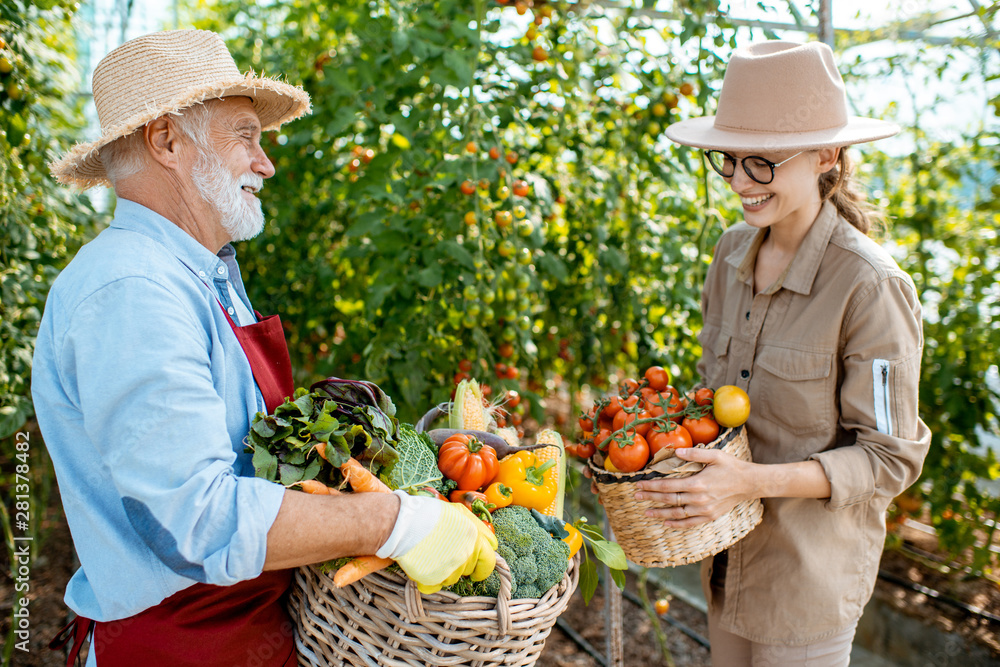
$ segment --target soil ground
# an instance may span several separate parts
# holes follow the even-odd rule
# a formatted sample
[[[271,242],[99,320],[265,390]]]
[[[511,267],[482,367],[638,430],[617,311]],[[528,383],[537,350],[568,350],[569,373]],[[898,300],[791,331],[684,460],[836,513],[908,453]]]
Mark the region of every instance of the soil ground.
[[[45,667],[65,664],[65,658],[44,648],[68,620],[62,599],[66,584],[74,569],[72,541],[61,512],[57,495],[53,493],[53,506],[46,515],[44,544],[32,564],[30,598],[31,637],[28,652],[15,651],[11,664],[23,667]],[[702,667],[710,664],[708,649],[665,619],[656,619],[664,635],[670,658],[665,657],[660,648],[653,619],[638,605],[626,598],[622,600],[624,637],[624,664],[628,666],[671,665],[678,667]],[[954,605],[902,587],[880,578],[875,594],[902,611],[944,632],[957,633],[967,640],[986,647],[1000,660],[1000,623],[972,615]],[[967,578],[946,569],[931,558],[914,556],[900,551],[887,551],[881,564],[884,571],[937,591],[950,598],[1000,617],[1000,587],[996,582],[980,578]],[[579,590],[561,619],[593,647],[598,654],[605,655],[604,602],[600,587],[589,605],[584,605]],[[542,655],[536,664],[540,667],[595,667],[600,664],[556,625],[551,632]],[[667,617],[707,639],[707,626],[704,614],[673,597]],[[9,564],[4,563],[0,577],[0,637],[6,637],[10,627],[10,611],[14,595],[14,581],[11,577]],[[916,528],[903,529],[907,546],[933,554],[934,539]],[[652,601],[669,595],[649,582],[647,586],[648,599]],[[626,591],[638,596],[637,579],[630,574]]]

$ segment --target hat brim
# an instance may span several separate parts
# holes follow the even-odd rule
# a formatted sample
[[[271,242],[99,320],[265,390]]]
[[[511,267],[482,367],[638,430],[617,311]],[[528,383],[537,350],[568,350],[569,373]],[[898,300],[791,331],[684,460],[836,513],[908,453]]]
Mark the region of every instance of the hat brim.
[[[302,88],[273,79],[256,77],[251,73],[235,81],[214,83],[210,86],[190,89],[183,95],[128,119],[117,126],[106,130],[100,138],[94,141],[75,145],[66,155],[50,164],[50,170],[59,182],[83,190],[100,185],[111,187],[99,155],[99,148],[127,135],[151,121],[168,114],[173,114],[209,100],[227,97],[249,97],[259,117],[263,131],[271,131],[280,128],[284,124],[311,112],[309,96]]]
[[[677,143],[698,148],[744,152],[802,151],[830,147],[844,146],[887,138],[899,133],[902,128],[891,122],[855,116],[850,117],[846,125],[835,128],[802,132],[780,132],[768,133],[726,130],[715,127],[715,115],[679,121],[668,126],[664,132],[668,138]]]

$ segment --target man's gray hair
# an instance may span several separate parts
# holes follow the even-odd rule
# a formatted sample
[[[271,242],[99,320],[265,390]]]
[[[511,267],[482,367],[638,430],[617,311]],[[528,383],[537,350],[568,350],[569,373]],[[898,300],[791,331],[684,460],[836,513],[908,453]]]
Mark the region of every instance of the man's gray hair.
[[[147,156],[142,127],[135,131],[100,148],[99,153],[108,179],[114,187],[119,180],[141,173],[147,164]],[[219,107],[214,99],[185,109],[173,115],[173,120],[179,131],[193,141],[199,151],[211,150],[211,141],[209,135],[209,129]]]

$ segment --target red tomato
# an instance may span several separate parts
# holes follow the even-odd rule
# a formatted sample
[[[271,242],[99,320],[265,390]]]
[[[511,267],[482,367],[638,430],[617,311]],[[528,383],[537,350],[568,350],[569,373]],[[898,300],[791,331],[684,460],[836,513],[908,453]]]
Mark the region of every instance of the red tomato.
[[[669,448],[673,449],[694,446],[690,434],[683,426],[676,426],[667,432],[659,431],[653,431],[650,435],[649,442],[650,456],[655,455],[660,449]]]
[[[608,455],[613,465],[621,472],[634,472],[644,468],[650,457],[650,449],[648,444],[642,436],[636,434],[622,444],[612,441],[608,449]]]
[[[690,434],[693,444],[706,444],[715,440],[718,436],[720,429],[718,424],[710,415],[706,415],[695,420],[689,417],[684,418],[682,422],[682,428],[685,428]]]
[[[603,410],[601,416],[608,419],[613,419],[616,414],[622,409],[622,405],[618,396],[612,396],[607,406]]]
[[[517,407],[521,402],[521,398],[519,394],[516,390],[510,390],[507,394],[506,405],[511,408]]]
[[[670,381],[669,373],[665,369],[660,366],[651,366],[645,371],[644,376],[648,383],[648,386],[657,391],[662,391],[666,389]]]
[[[582,431],[593,431],[594,427],[594,421],[596,406],[592,406],[586,414],[581,414],[578,420],[579,425]]]
[[[634,379],[627,379],[619,385],[619,389],[624,389],[627,394],[631,396],[636,393],[639,389],[639,383]]]
[[[611,431],[607,429],[602,429],[595,435],[594,441],[596,448],[605,451],[607,450],[611,435]]]
[[[475,184],[470,180],[464,180],[460,187],[462,193],[468,195],[472,195],[476,190]]]
[[[596,447],[593,442],[583,442],[579,443],[574,443],[566,446],[567,453],[574,455],[582,459],[589,459],[596,451]]]
[[[713,404],[714,391],[710,388],[701,388],[696,391],[694,397],[694,402],[698,405],[704,406]]]

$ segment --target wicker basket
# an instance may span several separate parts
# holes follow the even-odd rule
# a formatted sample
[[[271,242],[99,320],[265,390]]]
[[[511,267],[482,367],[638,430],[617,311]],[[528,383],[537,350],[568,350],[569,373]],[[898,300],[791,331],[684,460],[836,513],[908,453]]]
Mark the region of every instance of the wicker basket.
[[[722,551],[741,539],[762,521],[762,502],[758,499],[742,502],[727,514],[707,523],[684,529],[665,529],[661,520],[645,516],[646,510],[662,507],[660,503],[646,500],[636,501],[634,496],[638,489],[635,483],[642,480],[687,477],[701,469],[703,464],[687,462],[667,472],[659,472],[646,469],[631,473],[613,473],[588,461],[616,540],[629,560],[644,567],[670,567],[699,561]],[[745,428],[741,426],[734,429],[726,429],[715,441],[703,446],[707,448],[718,448],[746,461],[751,459]]]
[[[538,659],[550,630],[566,607],[576,588],[579,576],[579,559],[573,558],[563,580],[539,599],[510,599],[511,581],[509,568],[502,558],[497,558],[497,570],[501,578],[500,597],[462,597],[447,591],[428,595],[419,593],[414,583],[403,575],[382,570],[342,588],[333,586],[332,574],[325,573],[316,565],[297,569],[289,603],[289,610],[296,627],[296,642],[300,665],[321,666],[415,667],[467,665],[471,667],[530,666]]]

